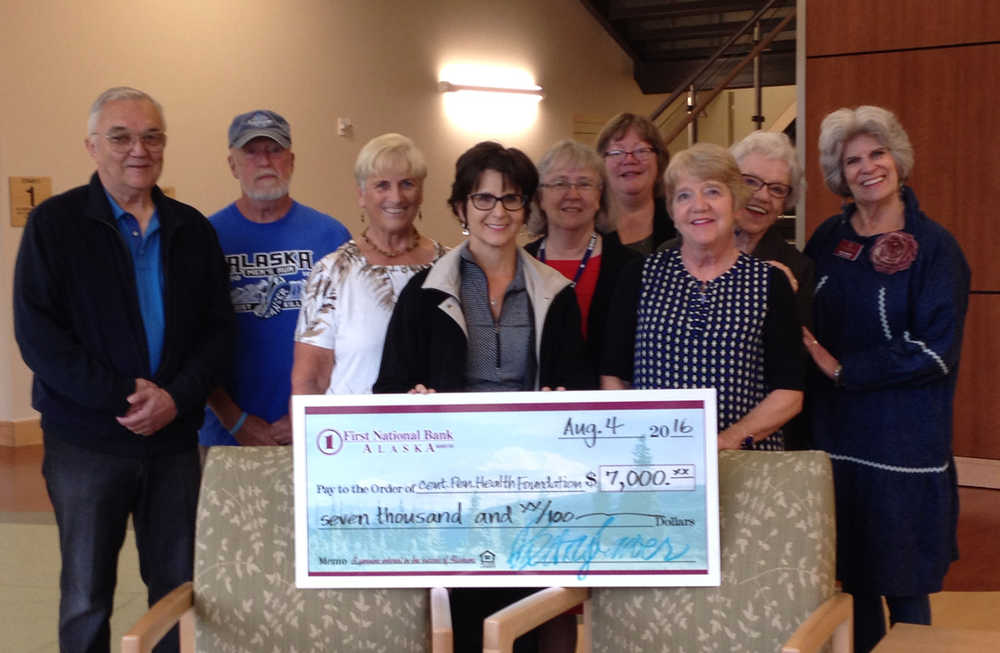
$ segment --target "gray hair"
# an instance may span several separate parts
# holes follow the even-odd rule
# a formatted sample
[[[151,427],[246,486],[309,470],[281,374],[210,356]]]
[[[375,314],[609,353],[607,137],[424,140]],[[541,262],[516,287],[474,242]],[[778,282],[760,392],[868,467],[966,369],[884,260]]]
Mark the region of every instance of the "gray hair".
[[[752,132],[741,141],[731,146],[730,151],[738,164],[742,164],[742,159],[751,154],[758,154],[766,159],[784,162],[788,168],[788,185],[792,188],[789,194],[785,199],[784,204],[785,210],[795,206],[805,182],[803,169],[799,162],[795,149],[788,136],[780,132],[758,131]]]
[[[599,208],[595,217],[595,228],[602,233],[608,233],[614,229],[611,218],[607,210],[606,197],[606,171],[602,157],[591,147],[570,139],[565,139],[556,143],[542,156],[537,166],[539,178],[543,180],[549,173],[558,168],[567,167],[588,169],[595,173],[602,187]],[[543,235],[547,233],[547,217],[540,204],[540,195],[544,190],[540,187],[531,201],[530,212],[525,228],[530,234]]]
[[[673,156],[663,177],[666,194],[667,207],[671,206],[678,182],[682,176],[688,175],[702,181],[717,181],[727,185],[733,198],[733,213],[746,205],[751,196],[751,190],[743,180],[742,173],[730,151],[719,145],[701,141]]]
[[[819,142],[819,158],[825,181],[830,190],[843,197],[850,197],[851,193],[843,174],[843,150],[846,143],[856,136],[864,134],[874,138],[887,149],[895,162],[900,180],[905,181],[911,173],[914,163],[914,152],[908,136],[893,112],[877,106],[865,105],[855,109],[841,108],[827,115],[821,123]]]
[[[122,100],[144,100],[150,102],[155,108],[165,131],[166,124],[162,107],[157,101],[148,94],[135,88],[124,86],[120,86],[107,89],[98,96],[91,106],[88,121],[87,135],[95,134],[100,114],[107,103]]]
[[[424,156],[411,139],[398,133],[386,133],[372,139],[362,147],[357,157],[354,169],[354,174],[357,185],[363,190],[367,178],[381,170],[396,169],[402,169],[414,177],[422,181],[427,176],[427,166]]]

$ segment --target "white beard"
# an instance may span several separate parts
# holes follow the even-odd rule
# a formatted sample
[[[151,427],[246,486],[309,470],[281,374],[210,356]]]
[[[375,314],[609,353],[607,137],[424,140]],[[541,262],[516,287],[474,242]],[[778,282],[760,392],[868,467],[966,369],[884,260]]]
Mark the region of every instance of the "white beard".
[[[280,199],[289,193],[289,182],[283,182],[278,186],[268,190],[257,190],[243,186],[243,192],[248,198],[259,201],[264,201]]]

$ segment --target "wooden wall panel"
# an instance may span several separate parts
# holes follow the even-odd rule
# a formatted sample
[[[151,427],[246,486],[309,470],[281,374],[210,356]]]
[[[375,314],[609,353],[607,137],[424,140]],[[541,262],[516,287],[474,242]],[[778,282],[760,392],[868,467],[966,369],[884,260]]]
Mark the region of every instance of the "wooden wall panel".
[[[1000,347],[997,343],[998,324],[1000,324],[1000,295],[975,295],[970,296],[970,304],[966,324],[956,397],[954,426],[955,430],[954,452],[956,456],[1000,459],[1000,401],[997,376],[1000,369]]]
[[[808,0],[806,20],[807,36],[807,56],[814,56],[991,42],[1000,41],[1000,0]]]
[[[839,107],[873,103],[891,109],[900,118],[914,146],[916,163],[910,181],[926,213],[949,229],[960,242],[972,268],[972,293],[955,405],[955,455],[1000,460],[1000,385],[995,378],[1000,367],[1000,350],[995,337],[1000,319],[1000,294],[985,294],[1000,291],[1000,221],[995,214],[1000,182],[998,110],[1000,87],[1000,0],[808,0],[806,23],[806,132],[799,141],[807,160],[807,235],[824,219],[837,212],[842,201],[826,189],[819,168],[816,146],[821,118]]]
[[[821,118],[839,107],[873,103],[895,111],[908,133],[915,150],[915,165],[910,181],[926,214],[949,229],[957,237],[973,269],[973,289],[1000,290],[1000,256],[996,255],[1000,239],[1000,219],[997,215],[997,196],[1000,191],[1000,123],[997,104],[1000,98],[1000,44],[914,51],[808,59],[806,81],[806,136],[798,145],[805,148],[807,167],[807,201],[806,232],[809,236],[819,222],[839,211],[841,200],[826,188],[818,162],[817,143]]]

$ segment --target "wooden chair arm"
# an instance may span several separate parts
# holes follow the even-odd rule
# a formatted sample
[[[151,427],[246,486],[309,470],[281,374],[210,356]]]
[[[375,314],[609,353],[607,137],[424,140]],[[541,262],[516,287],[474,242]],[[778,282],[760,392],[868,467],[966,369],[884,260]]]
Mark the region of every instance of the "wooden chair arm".
[[[448,590],[442,587],[430,588],[431,647],[432,653],[453,653],[453,631]]]
[[[179,620],[181,624],[181,651],[193,651],[193,583],[189,581],[171,591],[150,608],[122,638],[121,653],[150,653],[154,647]]]
[[[589,588],[563,588],[555,587],[543,589],[492,614],[485,620],[483,625],[484,641],[483,653],[510,653],[516,638],[573,607],[582,603],[589,598]]]
[[[782,648],[782,653],[807,653],[817,651],[832,637],[833,641],[832,649],[833,653],[850,653],[852,644],[852,596],[839,592],[819,606],[797,629]]]

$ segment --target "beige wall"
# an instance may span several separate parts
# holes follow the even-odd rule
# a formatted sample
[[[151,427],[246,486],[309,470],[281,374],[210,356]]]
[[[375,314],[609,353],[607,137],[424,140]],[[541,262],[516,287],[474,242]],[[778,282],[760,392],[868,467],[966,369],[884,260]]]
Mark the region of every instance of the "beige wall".
[[[98,92],[112,85],[129,84],[150,92],[164,104],[170,137],[161,184],[176,187],[177,197],[210,214],[236,197],[237,187],[226,166],[225,131],[235,112],[270,106],[291,121],[297,162],[292,194],[303,202],[335,215],[357,234],[359,223],[351,171],[358,148],[369,138],[389,130],[409,134],[426,151],[429,167],[421,229],[452,245],[459,235],[444,205],[455,157],[471,144],[490,135],[461,133],[446,121],[435,85],[440,67],[452,61],[473,61],[527,67],[546,90],[534,128],[503,140],[537,158],[552,142],[571,134],[573,113],[609,115],[621,110],[649,112],[662,98],[642,95],[632,79],[630,61],[576,0],[436,0],[427,3],[404,0],[208,0],[67,2],[51,0],[1,0],[0,57],[5,72],[0,100],[0,297],[5,309],[0,315],[0,421],[30,417],[29,396],[30,376],[17,353],[10,316],[11,276],[21,230],[10,226],[7,176],[51,176],[56,193],[85,182],[93,167],[82,146],[87,109]],[[350,117],[356,126],[350,138],[336,136],[336,117]]]

